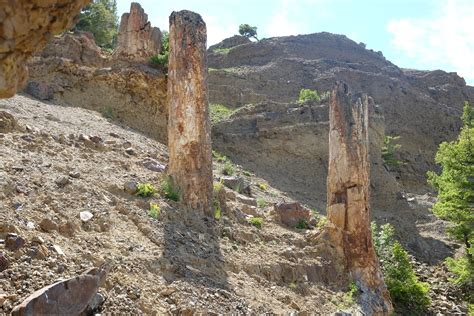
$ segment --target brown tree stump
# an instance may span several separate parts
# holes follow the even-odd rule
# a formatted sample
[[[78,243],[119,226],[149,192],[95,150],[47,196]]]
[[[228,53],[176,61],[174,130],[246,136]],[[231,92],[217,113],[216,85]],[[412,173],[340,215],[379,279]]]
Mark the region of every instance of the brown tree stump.
[[[340,255],[344,257],[347,269],[361,291],[360,300],[360,306],[363,312],[368,315],[376,314],[381,315],[390,314],[393,310],[391,300],[383,278],[372,240],[370,225],[369,194],[369,178],[370,162],[368,154],[369,148],[368,129],[369,105],[373,107],[373,100],[366,95],[352,96],[346,83],[337,82],[332,92],[329,113],[330,120],[329,143],[329,164],[327,185],[328,217],[329,223],[328,230],[330,239]]]
[[[168,138],[169,159],[168,172],[173,185],[179,192],[180,198],[184,205],[189,209],[202,211],[209,215],[212,215],[212,193],[213,189],[212,176],[212,157],[207,85],[206,34],[206,26],[200,15],[186,10],[172,13],[170,17],[168,83],[168,103],[169,107]]]

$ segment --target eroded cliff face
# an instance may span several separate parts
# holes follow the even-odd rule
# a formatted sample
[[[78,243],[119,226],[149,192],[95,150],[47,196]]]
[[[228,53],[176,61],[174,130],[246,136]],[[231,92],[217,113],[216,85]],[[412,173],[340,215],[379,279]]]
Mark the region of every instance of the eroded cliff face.
[[[455,74],[438,71],[431,72],[407,70],[399,68],[385,59],[382,54],[365,49],[363,44],[357,44],[344,36],[327,33],[316,33],[307,35],[272,38],[235,46],[226,52],[209,50],[209,74],[210,103],[220,103],[235,109],[247,104],[275,102],[290,103],[295,102],[302,88],[316,89],[320,92],[329,91],[335,81],[342,80],[348,83],[354,91],[368,93],[382,109],[385,117],[385,129],[387,135],[400,135],[401,150],[400,158],[406,162],[397,176],[406,189],[416,192],[424,192],[427,188],[425,175],[428,170],[435,169],[434,156],[439,143],[446,140],[454,139],[459,131],[462,106],[465,100],[474,100],[473,88],[465,85],[464,80]],[[311,183],[310,178],[317,176],[325,178],[324,172],[305,177],[297,177],[301,183]],[[313,187],[299,186],[296,181],[294,190],[315,191]],[[295,145],[300,148],[312,144],[309,140]],[[326,139],[318,136],[316,141],[323,147]],[[228,154],[238,159],[245,158],[229,151]],[[301,158],[301,154],[295,154],[293,159],[295,163]],[[265,116],[265,107],[260,107],[260,115]],[[274,137],[274,147],[278,140]]]
[[[161,141],[166,142],[167,136],[166,77],[161,71],[150,67],[145,63],[135,63],[124,60],[120,61],[114,59],[109,55],[103,53],[86,33],[66,34],[52,39],[41,53],[33,58],[29,64],[30,72],[30,77],[25,91],[41,100],[52,100],[61,104],[82,107],[100,112],[105,116],[116,122],[120,122]]]
[[[25,83],[27,78],[26,60],[37,51],[43,48],[52,35],[64,30],[72,25],[73,19],[79,12],[83,6],[90,2],[90,0],[63,0],[59,1],[43,0],[20,0],[16,1],[0,0],[0,36],[2,39],[0,42],[0,98],[5,98],[13,96]]]
[[[132,59],[143,59],[145,60],[151,56],[159,53],[161,48],[161,32],[159,28],[150,26],[152,25],[148,20],[148,16],[140,5],[141,4],[133,2],[130,8],[130,13],[125,13],[122,15],[117,40],[117,46],[113,54],[118,57],[124,57]]]

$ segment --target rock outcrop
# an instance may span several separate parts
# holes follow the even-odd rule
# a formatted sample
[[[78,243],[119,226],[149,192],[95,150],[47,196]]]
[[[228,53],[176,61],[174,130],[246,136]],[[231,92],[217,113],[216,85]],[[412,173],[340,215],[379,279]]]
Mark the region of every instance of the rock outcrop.
[[[168,70],[168,104],[169,110],[168,133],[168,142],[169,158],[168,173],[174,186],[178,189],[182,202],[190,209],[202,211],[212,216],[212,192],[213,188],[212,177],[211,128],[210,124],[207,87],[206,43],[207,39],[206,26],[200,15],[186,10],[172,13],[170,17],[170,50]]]
[[[13,96],[25,83],[27,78],[27,73],[26,62],[31,55],[43,48],[52,35],[61,31],[72,25],[73,19],[79,12],[83,6],[87,4],[91,0],[67,0],[55,1],[33,0],[21,0],[17,1],[1,1],[0,6],[0,16],[2,17],[0,23],[1,34],[0,49],[0,98],[5,98]]]
[[[370,227],[369,182],[370,163],[369,158],[369,106],[374,106],[373,100],[365,95],[352,96],[347,85],[343,83],[337,83],[332,92],[329,113],[330,122],[329,139],[329,163],[327,185],[327,215],[329,222],[327,229],[331,241],[340,254],[345,258],[346,266],[361,292],[360,298],[362,311],[368,315],[390,315],[393,310],[388,291],[385,285],[373,244]]]
[[[125,13],[122,15],[117,40],[117,46],[114,52],[116,56],[134,59],[146,59],[151,56],[159,53],[161,48],[161,40],[162,34],[158,27],[152,27],[150,22],[148,20],[148,16],[138,2],[131,2],[130,13]]]
[[[465,100],[474,101],[474,88],[465,85],[464,80],[454,73],[448,73],[441,71],[418,71],[402,69],[385,59],[380,53],[365,49],[364,45],[358,44],[344,36],[327,33],[318,33],[306,35],[272,38],[231,47],[227,52],[209,50],[209,93],[210,103],[220,103],[232,108],[238,108],[248,104],[269,103],[274,102],[292,104],[297,100],[299,92],[302,88],[315,89],[321,92],[329,91],[335,81],[342,80],[348,83],[354,91],[361,91],[372,96],[384,112],[386,135],[400,135],[400,159],[406,162],[400,169],[400,173],[396,175],[406,188],[415,192],[423,192],[427,189],[426,180],[426,171],[435,169],[434,156],[440,142],[454,139],[458,133],[461,123],[459,118]],[[312,192],[317,191],[315,187],[306,187],[306,184],[313,183],[310,178],[303,175],[300,188],[296,182],[295,190]],[[255,115],[267,116],[267,106],[260,106]],[[322,145],[328,141],[324,134],[315,141]],[[282,138],[273,138],[275,150],[279,140],[286,145]],[[236,159],[243,160],[231,151],[225,153]],[[300,148],[308,147],[309,141],[294,146]],[[325,172],[315,175],[322,178],[326,177]],[[297,164],[299,158],[295,156],[292,163]],[[274,121],[269,117],[267,125]],[[225,124],[236,126],[237,122]],[[300,124],[298,130],[305,129]],[[248,150],[256,150],[254,146]]]
[[[166,82],[165,75],[160,71],[144,64],[112,59],[101,51],[86,33],[67,34],[53,38],[41,53],[34,57],[29,63],[30,75],[25,91],[29,94],[41,100],[51,100],[61,104],[82,107],[100,112],[106,117],[115,121],[122,123],[166,143],[167,131]]]

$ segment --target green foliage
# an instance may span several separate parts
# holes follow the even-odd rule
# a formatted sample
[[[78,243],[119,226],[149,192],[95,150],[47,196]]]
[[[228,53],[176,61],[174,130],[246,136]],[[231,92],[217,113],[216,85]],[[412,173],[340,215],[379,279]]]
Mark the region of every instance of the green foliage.
[[[217,54],[221,54],[225,55],[229,53],[231,49],[232,48],[217,48],[212,51]]]
[[[161,50],[160,54],[154,55],[150,57],[150,63],[154,66],[159,66],[163,68],[167,69],[168,65],[169,55],[169,34],[167,31],[163,31],[161,41]]]
[[[433,172],[428,173],[429,183],[438,190],[438,200],[432,209],[436,216],[453,223],[447,232],[465,245],[465,258],[456,259],[448,259],[446,263],[448,267],[458,277],[453,281],[459,284],[469,293],[474,293],[474,174],[474,108],[466,101],[462,117],[463,125],[458,140],[441,143],[435,158],[436,163],[442,167],[442,171],[439,175]],[[468,294],[469,303],[474,303],[474,295]]]
[[[261,190],[266,191],[268,188],[268,184],[264,183],[260,182],[262,183],[258,183],[257,185]]]
[[[296,282],[291,282],[288,286],[291,290],[295,290],[297,289],[297,285]]]
[[[316,90],[306,89],[301,89],[299,94],[298,103],[303,103],[307,101],[313,101],[320,102],[321,99]]]
[[[243,175],[248,176],[249,177],[253,175],[248,171],[243,171]]]
[[[209,114],[212,124],[214,124],[224,120],[228,119],[233,112],[235,111],[221,104],[215,104],[211,103],[210,105],[209,103]]]
[[[265,199],[261,198],[257,198],[257,206],[260,208],[265,208],[267,205],[267,201],[266,203]]]
[[[322,229],[327,225],[328,221],[327,217],[325,216],[320,216],[319,220],[317,224],[317,227],[321,229]]]
[[[441,144],[435,158],[436,163],[442,166],[442,172],[439,176],[433,172],[428,173],[429,182],[438,190],[438,201],[433,208],[434,214],[443,219],[450,221],[455,225],[450,231],[451,234],[463,242],[472,240],[474,228],[474,214],[473,210],[474,206],[474,128],[470,127],[471,122],[466,119],[472,110],[471,107],[465,107],[463,118],[465,124],[457,140],[452,142],[445,142]]]
[[[159,205],[154,203],[150,203],[149,216],[150,216],[155,219],[159,219],[158,218],[160,214],[160,207]]]
[[[255,38],[258,42],[257,31],[257,27],[253,26],[250,26],[249,24],[241,24],[239,27],[239,34],[248,38]]]
[[[214,157],[217,161],[218,162],[222,162],[220,163],[227,161],[228,158],[225,155],[221,154],[218,152],[214,150],[212,152],[213,159]]]
[[[170,200],[177,201],[175,202],[179,201],[179,192],[174,188],[172,183],[170,179],[168,178],[166,178],[162,180],[160,190],[161,188],[162,195],[166,198]]]
[[[295,227],[298,229],[307,229],[309,228],[308,224],[305,219],[300,219],[298,222],[297,226]]]
[[[259,229],[261,229],[263,225],[263,218],[259,217],[253,217],[249,219],[248,218],[248,222],[255,227]]]
[[[409,308],[416,313],[421,313],[430,304],[430,300],[428,296],[429,288],[427,283],[420,282],[414,272],[407,253],[399,242],[394,240],[394,230],[393,226],[389,224],[385,224],[381,226],[379,231],[376,224],[373,221],[371,225],[375,249],[380,260],[386,283],[391,296],[396,306]]]
[[[116,118],[116,114],[114,109],[112,107],[108,106],[104,108],[103,108],[101,113],[103,117],[110,120],[114,120]]]
[[[139,183],[137,186],[137,192],[136,194],[142,197],[150,197],[154,195],[157,192],[153,185],[150,183]]]
[[[396,167],[400,166],[402,163],[401,161],[396,159],[395,156],[396,152],[402,147],[400,146],[402,145],[394,143],[400,139],[400,136],[390,136],[388,135],[384,137],[384,140],[382,148],[382,158],[384,162],[387,166],[391,166]]]
[[[225,175],[226,175],[230,176],[235,174],[235,168],[231,161],[230,160],[226,160],[223,167],[222,173]]]
[[[111,49],[115,47],[118,26],[117,5],[116,0],[95,0],[84,7],[78,17],[78,22],[75,27],[78,30],[90,32],[93,34],[96,42],[100,47]]]
[[[341,302],[337,302],[338,307],[341,309],[347,309],[354,305],[356,303],[355,299],[359,292],[359,290],[355,282],[353,280],[348,286],[347,291],[344,295]]]
[[[221,205],[218,198],[219,193],[224,187],[223,183],[221,182],[215,182],[213,185],[213,201],[214,213],[214,217],[217,221],[218,220],[221,218],[222,214],[222,210]]]

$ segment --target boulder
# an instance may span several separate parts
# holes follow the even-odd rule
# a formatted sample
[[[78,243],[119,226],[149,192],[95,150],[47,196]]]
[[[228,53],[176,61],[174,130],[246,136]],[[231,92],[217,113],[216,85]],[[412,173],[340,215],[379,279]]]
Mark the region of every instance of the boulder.
[[[105,268],[92,268],[81,275],[62,281],[57,282],[51,285],[45,287],[35,292],[28,297],[19,305],[14,308],[11,315],[15,316],[38,315],[77,315],[84,311],[94,298],[99,288],[103,283],[107,272]]]
[[[311,216],[311,210],[303,206],[297,202],[280,202],[274,205],[274,209],[279,218],[280,222],[290,227],[296,227],[301,220],[304,220],[307,224],[310,220]]]

